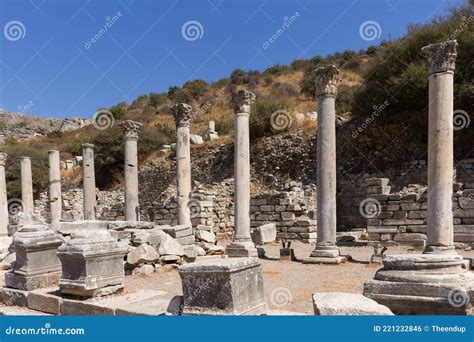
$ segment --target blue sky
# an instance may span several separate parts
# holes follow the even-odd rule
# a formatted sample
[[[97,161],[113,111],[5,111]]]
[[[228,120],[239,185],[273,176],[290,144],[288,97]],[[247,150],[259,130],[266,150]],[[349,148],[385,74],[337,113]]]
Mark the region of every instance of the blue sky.
[[[108,107],[122,101],[130,102],[141,94],[166,91],[171,85],[182,85],[186,80],[200,78],[210,82],[227,76],[236,68],[262,70],[274,64],[287,64],[296,59],[328,54],[349,49],[357,50],[379,44],[383,39],[396,38],[404,34],[408,24],[421,23],[445,12],[450,6],[462,2],[450,0],[252,0],[0,0],[0,108],[9,111],[23,112],[46,117],[91,117],[99,107]]]

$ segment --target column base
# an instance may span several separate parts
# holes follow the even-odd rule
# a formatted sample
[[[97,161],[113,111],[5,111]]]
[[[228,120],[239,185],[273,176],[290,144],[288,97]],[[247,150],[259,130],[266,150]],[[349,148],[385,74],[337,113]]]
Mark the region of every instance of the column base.
[[[257,249],[252,241],[245,241],[243,242],[235,241],[226,247],[226,254],[230,257],[258,257],[258,253]]]
[[[5,274],[5,284],[7,287],[29,291],[41,288],[53,287],[58,285],[61,277],[61,271],[57,272],[50,272],[48,273],[30,276],[26,276],[13,273],[14,272],[9,272]]]
[[[303,263],[310,264],[338,264],[346,262],[348,258],[340,255],[339,249],[334,245],[317,245],[313,251],[312,251],[310,256],[304,259],[303,258]]]
[[[462,256],[450,254],[417,254],[413,255],[400,255],[384,256],[384,268],[378,270],[373,279],[368,281],[364,284],[364,295],[391,309],[394,314],[403,315],[465,315],[473,313],[474,300],[471,296],[474,286],[474,272],[468,270],[465,265]]]

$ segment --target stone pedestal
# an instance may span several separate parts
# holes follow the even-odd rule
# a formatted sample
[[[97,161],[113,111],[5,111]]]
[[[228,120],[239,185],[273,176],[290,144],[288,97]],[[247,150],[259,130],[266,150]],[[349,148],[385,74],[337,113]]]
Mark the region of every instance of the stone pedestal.
[[[317,243],[315,248],[309,257],[303,260],[304,263],[319,263],[338,264],[347,260],[345,257],[341,256],[338,248],[336,245],[336,123],[335,100],[337,92],[337,84],[339,80],[339,70],[333,65],[327,67],[319,68],[315,71],[316,79],[316,95],[318,99],[318,107],[317,150]]]
[[[178,269],[182,282],[184,307],[183,308],[183,315],[260,315],[266,313],[266,303],[264,295],[263,280],[261,272],[261,266],[256,258],[232,258],[228,259],[187,264]]]
[[[94,152],[94,145],[90,144],[82,144],[82,154],[83,160],[82,164],[83,170],[83,212],[84,220],[96,220],[96,192],[95,175]]]
[[[384,268],[378,271],[373,279],[364,284],[364,295],[390,308],[394,314],[403,315],[459,315],[472,314],[474,286],[474,273],[468,270],[462,257],[458,255],[442,254],[422,254],[418,255],[402,255],[384,256]]]
[[[53,150],[49,150],[49,193],[50,215],[50,220],[52,224],[56,224],[61,220],[62,208],[61,186],[60,165],[60,155],[59,151]]]
[[[139,204],[138,195],[139,191],[138,186],[138,170],[137,147],[138,134],[142,125],[141,123],[129,120],[126,120],[119,125],[123,131],[125,140],[125,156],[124,160],[125,180],[125,219],[128,221],[139,221]]]
[[[56,233],[47,226],[42,224],[26,224],[17,232],[13,236],[13,244],[16,255],[16,259],[13,270],[5,275],[5,286],[29,291],[39,288],[54,286],[58,284],[61,274],[61,267],[60,262],[56,254],[58,248],[63,242],[62,237]]]
[[[234,153],[234,238],[232,242],[226,249],[227,254],[231,257],[256,257],[258,254],[254,244],[251,238],[250,225],[250,157],[249,134],[249,125],[250,105],[255,102],[256,96],[251,92],[245,90],[241,90],[233,94],[233,99],[235,114]]]
[[[429,99],[428,201],[427,247],[422,255],[412,255],[386,256],[383,261],[384,267],[376,273],[375,278],[365,284],[364,295],[386,305],[396,314],[437,314],[441,315],[462,314],[473,314],[472,308],[474,291],[474,273],[468,269],[463,258],[455,253],[453,241],[452,193],[453,170],[452,166],[453,154],[453,77],[456,54],[457,42],[453,40],[438,44],[433,44],[423,48],[430,62]]]
[[[7,153],[0,153],[0,238],[8,236],[9,215],[8,208],[7,192],[6,185],[6,181],[5,166],[7,158]]]
[[[32,217],[34,214],[34,208],[33,191],[32,178],[31,161],[30,157],[21,157],[20,161],[21,183],[22,205],[22,210],[26,218],[27,217]]]
[[[60,247],[57,254],[61,262],[62,268],[62,275],[59,285],[63,294],[75,295],[85,297],[93,297],[106,295],[117,291],[123,289],[124,267],[123,259],[128,250],[127,246],[119,242],[111,236],[109,232],[105,230],[80,230],[71,234],[71,239]]]
[[[189,200],[192,189],[191,180],[190,138],[190,125],[193,119],[192,112],[192,107],[183,103],[178,103],[173,108],[177,132],[176,152],[177,168],[177,190],[178,212],[178,224],[190,226],[192,225],[189,205]]]

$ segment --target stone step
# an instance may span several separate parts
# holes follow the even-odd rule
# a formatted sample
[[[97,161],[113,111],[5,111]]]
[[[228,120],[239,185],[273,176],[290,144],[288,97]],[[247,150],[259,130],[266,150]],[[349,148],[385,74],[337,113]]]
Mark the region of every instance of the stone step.
[[[10,306],[0,306],[0,316],[50,316],[50,314],[48,314],[34,310],[29,309],[24,307]]]

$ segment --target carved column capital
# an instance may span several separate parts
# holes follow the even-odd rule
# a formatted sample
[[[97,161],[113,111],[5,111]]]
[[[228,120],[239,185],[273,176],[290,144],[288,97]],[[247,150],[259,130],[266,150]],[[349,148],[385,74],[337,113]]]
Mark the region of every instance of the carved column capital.
[[[0,153],[0,166],[4,166],[6,165],[7,155],[6,153]]]
[[[455,68],[455,60],[457,56],[457,46],[458,44],[456,40],[449,40],[442,43],[431,44],[426,46],[421,49],[427,55],[429,63],[429,73],[431,74],[451,71],[454,72]]]
[[[142,123],[130,120],[127,120],[120,123],[119,126],[122,130],[123,131],[125,140],[137,141],[140,130],[142,126]]]
[[[315,87],[316,97],[327,94],[337,95],[337,85],[339,81],[339,71],[333,64],[328,66],[319,68],[314,71],[315,79]]]
[[[233,93],[232,96],[232,103],[234,107],[235,114],[242,113],[250,114],[250,105],[254,103],[256,99],[256,95],[252,92],[245,90],[240,90],[238,91]]]
[[[182,127],[189,127],[191,124],[193,120],[192,107],[189,105],[185,103],[179,103],[177,104],[176,104],[172,107],[177,128]]]

